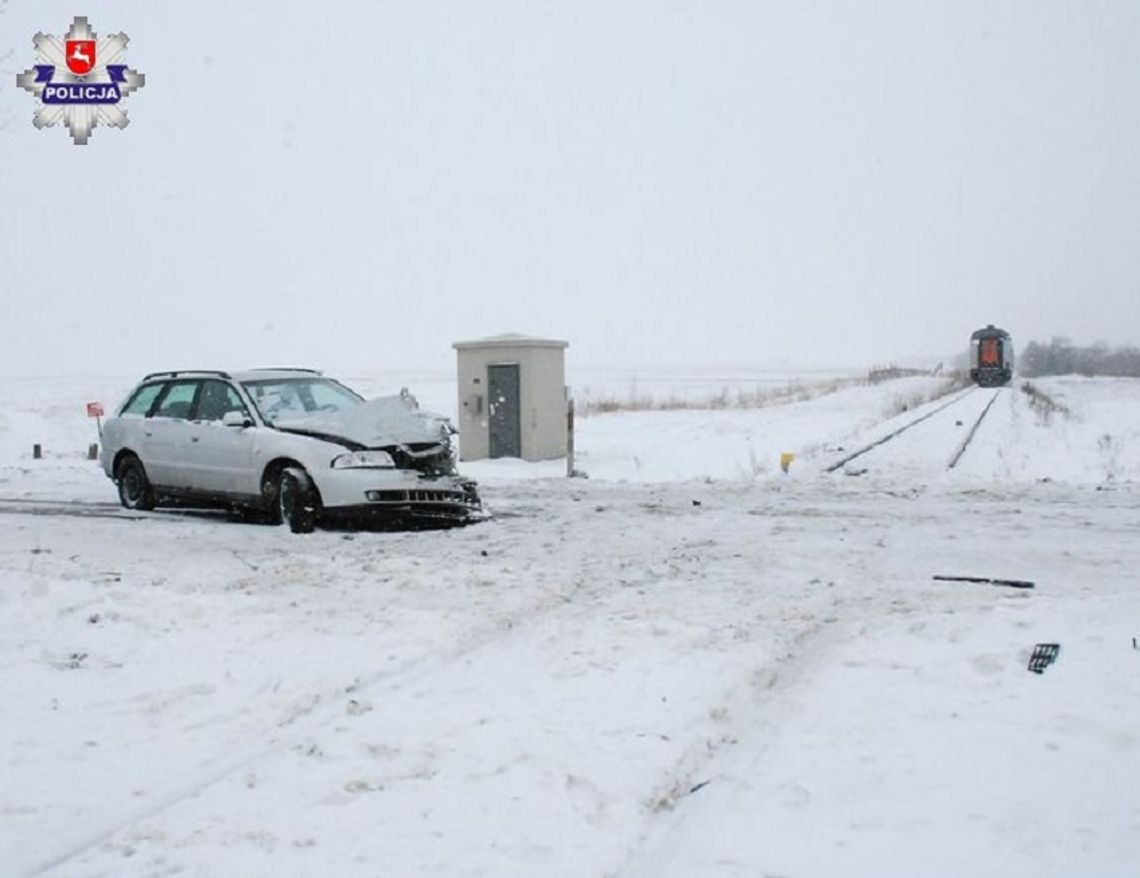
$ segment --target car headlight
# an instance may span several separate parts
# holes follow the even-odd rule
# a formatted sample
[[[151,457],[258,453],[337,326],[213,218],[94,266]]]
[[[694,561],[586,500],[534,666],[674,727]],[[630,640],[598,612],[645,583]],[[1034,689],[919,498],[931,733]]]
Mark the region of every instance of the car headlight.
[[[336,469],[349,468],[395,468],[395,463],[392,457],[386,452],[379,450],[366,450],[345,453],[337,456],[331,462],[331,467]]]

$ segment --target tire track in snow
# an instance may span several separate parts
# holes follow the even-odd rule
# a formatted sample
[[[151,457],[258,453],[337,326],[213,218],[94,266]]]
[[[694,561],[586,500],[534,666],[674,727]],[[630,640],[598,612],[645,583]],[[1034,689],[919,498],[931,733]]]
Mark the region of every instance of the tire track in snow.
[[[460,647],[440,656],[430,652],[413,657],[396,668],[390,668],[368,675],[355,674],[344,683],[309,696],[309,706],[298,707],[291,716],[276,722],[273,730],[256,744],[182,776],[151,798],[145,806],[115,816],[64,849],[42,860],[27,872],[28,876],[45,875],[111,839],[134,824],[152,817],[261,762],[286,752],[306,740],[314,731],[325,727],[340,718],[344,710],[343,696],[350,692],[356,697],[366,694],[379,702],[384,693],[410,686],[452,667],[468,663],[482,652],[499,648],[505,643],[530,636],[544,624],[566,611],[567,618],[585,617],[597,612],[591,599],[601,596],[607,583],[580,571],[575,582],[566,590],[545,591],[538,602],[523,614],[510,619],[506,628],[501,620],[473,630]]]
[[[119,503],[73,500],[64,501],[45,499],[0,497],[0,514],[84,518],[103,518],[130,521],[210,521],[227,520],[229,512],[216,510],[174,509],[152,512],[127,511]]]
[[[778,745],[787,719],[801,716],[811,707],[805,696],[814,680],[831,669],[832,662],[881,620],[909,610],[899,603],[908,599],[890,570],[890,555],[880,554],[885,540],[891,540],[914,520],[914,511],[885,516],[878,508],[844,506],[816,514],[851,523],[863,520],[866,525],[862,541],[849,543],[845,562],[859,584],[835,595],[823,611],[813,608],[814,615],[799,614],[785,620],[786,627],[778,632],[780,650],[771,660],[754,669],[749,687],[737,685],[723,692],[721,704],[735,711],[731,739],[726,746],[710,747],[704,753],[695,747],[678,765],[684,767],[674,785],[675,796],[660,809],[652,809],[637,838],[627,847],[620,866],[606,875],[646,878],[660,874],[660,849],[673,835],[686,832],[692,812],[685,807],[690,796],[698,813],[706,807],[700,795],[705,785],[738,784],[749,772],[764,771],[766,759]],[[795,517],[803,510],[769,510],[767,514]],[[885,534],[876,529],[873,523],[886,520]],[[802,627],[792,628],[791,622],[802,622]],[[795,613],[795,604],[789,604],[789,611]]]

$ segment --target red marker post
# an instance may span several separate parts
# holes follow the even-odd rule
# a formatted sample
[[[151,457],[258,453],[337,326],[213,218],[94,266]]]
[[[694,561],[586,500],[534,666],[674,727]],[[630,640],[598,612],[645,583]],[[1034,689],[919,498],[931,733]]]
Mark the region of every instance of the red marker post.
[[[86,406],[87,416],[90,418],[95,418],[97,422],[97,427],[100,439],[102,438],[101,419],[104,414],[103,405],[99,402],[89,402]]]

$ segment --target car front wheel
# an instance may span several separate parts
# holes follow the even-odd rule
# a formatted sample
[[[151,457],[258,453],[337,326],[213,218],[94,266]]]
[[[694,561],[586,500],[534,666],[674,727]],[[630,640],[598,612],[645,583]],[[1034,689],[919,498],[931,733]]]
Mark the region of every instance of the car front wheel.
[[[119,498],[123,507],[134,510],[149,510],[154,508],[153,492],[141,461],[137,457],[128,456],[121,461],[117,469],[117,478]]]
[[[309,533],[314,530],[320,507],[320,501],[315,487],[306,470],[296,467],[288,467],[281,471],[277,488],[277,511],[282,522],[288,524],[292,533]]]

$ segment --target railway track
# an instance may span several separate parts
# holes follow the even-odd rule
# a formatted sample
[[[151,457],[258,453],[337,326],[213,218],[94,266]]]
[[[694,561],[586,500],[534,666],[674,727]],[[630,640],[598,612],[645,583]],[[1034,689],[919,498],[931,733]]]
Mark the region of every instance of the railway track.
[[[1002,391],[998,389],[994,393],[970,429],[965,438],[950,460],[947,468],[952,469],[956,466],[970,445],[981,424]]]
[[[845,456],[825,468],[825,472],[831,473],[841,469],[853,461],[886,444],[948,409],[972,397],[980,388],[975,385],[954,394],[951,398],[919,416],[903,424],[885,435]],[[986,404],[972,425],[965,438],[954,451],[946,469],[953,469],[961,459],[973,440],[979,428],[1001,391],[999,388]]]

